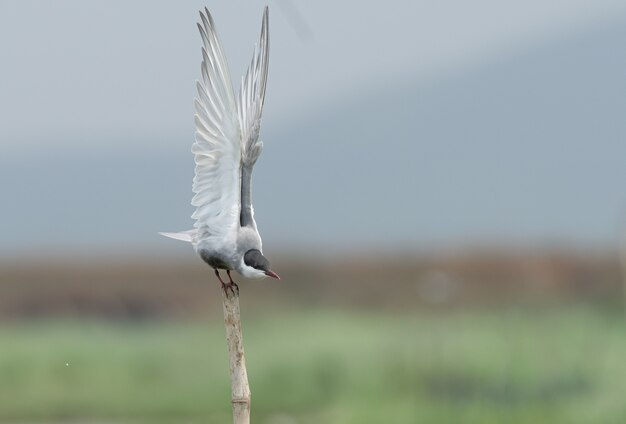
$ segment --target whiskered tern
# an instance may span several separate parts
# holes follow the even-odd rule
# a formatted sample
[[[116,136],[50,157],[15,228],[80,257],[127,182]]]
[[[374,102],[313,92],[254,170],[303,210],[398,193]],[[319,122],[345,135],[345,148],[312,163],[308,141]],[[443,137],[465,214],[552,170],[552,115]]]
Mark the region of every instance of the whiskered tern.
[[[208,10],[201,11],[198,26],[203,43],[202,52],[201,79],[196,81],[197,95],[194,102],[195,110],[195,141],[192,146],[192,152],[195,156],[195,175],[193,181],[194,196],[191,203],[197,208],[191,217],[196,220],[194,229],[177,233],[159,233],[165,236],[191,243],[194,249],[207,264],[212,267],[224,290],[234,292],[238,287],[229,273],[234,270],[248,278],[280,277],[270,269],[269,261],[263,256],[261,238],[256,225],[251,198],[251,177],[253,168],[262,151],[263,143],[258,140],[266,87],[269,53],[268,12],[267,6],[264,11],[259,45],[255,47],[251,64],[242,80],[239,95],[235,98],[227,64],[214,22]],[[226,270],[230,282],[224,283],[218,270]]]

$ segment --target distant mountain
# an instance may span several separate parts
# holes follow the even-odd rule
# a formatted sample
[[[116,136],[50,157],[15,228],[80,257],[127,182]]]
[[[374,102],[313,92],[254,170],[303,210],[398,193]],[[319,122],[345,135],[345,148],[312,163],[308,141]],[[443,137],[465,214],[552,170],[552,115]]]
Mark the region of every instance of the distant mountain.
[[[287,233],[283,236],[306,240],[313,238],[322,243],[339,240],[382,241],[387,245],[402,241],[424,247],[433,242],[470,243],[489,241],[604,243],[614,238],[619,213],[626,211],[626,24],[624,19],[612,25],[519,52],[510,52],[471,71],[424,86],[407,82],[373,90],[368,88],[343,103],[331,103],[312,120],[296,127],[268,143],[260,174],[264,180],[257,184],[258,211],[269,234]]]
[[[398,243],[424,248],[438,243],[536,242],[595,243],[612,242],[620,214],[626,209],[626,21],[521,51],[510,52],[473,70],[422,85],[409,81],[389,82],[389,86],[368,87],[343,99],[330,98],[326,107],[307,121],[293,124],[278,133],[264,133],[265,151],[256,170],[254,196],[258,220],[267,246],[281,245],[368,249],[392,247]],[[117,246],[130,249],[170,242],[156,238],[157,230],[179,230],[190,227],[192,160],[189,150],[159,141],[151,151],[139,151],[129,138],[127,150],[104,151],[86,146],[74,151],[51,149],[0,158],[0,191],[3,197],[0,246],[2,250],[75,246]]]

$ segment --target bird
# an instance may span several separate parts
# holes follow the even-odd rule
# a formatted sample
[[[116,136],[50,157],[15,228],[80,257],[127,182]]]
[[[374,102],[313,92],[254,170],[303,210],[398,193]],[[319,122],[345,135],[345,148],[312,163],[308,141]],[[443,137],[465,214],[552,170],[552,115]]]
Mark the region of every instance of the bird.
[[[226,58],[212,17],[207,8],[200,12],[200,20],[197,24],[202,40],[201,78],[195,82],[197,94],[194,100],[195,139],[191,150],[194,155],[195,171],[192,187],[194,194],[191,204],[197,208],[191,217],[195,220],[194,229],[175,233],[159,232],[164,236],[191,243],[195,251],[214,271],[225,293],[239,291],[239,286],[232,280],[231,271],[237,271],[242,277],[257,279],[269,277],[280,279],[279,275],[270,269],[270,263],[263,254],[262,241],[255,219],[251,196],[251,180],[253,168],[263,149],[263,142],[259,140],[260,126],[267,82],[269,54],[269,14],[267,5],[264,10],[259,44],[255,46],[251,63],[242,79],[239,94],[235,97]],[[229,280],[226,284],[221,277],[220,270],[225,270]]]

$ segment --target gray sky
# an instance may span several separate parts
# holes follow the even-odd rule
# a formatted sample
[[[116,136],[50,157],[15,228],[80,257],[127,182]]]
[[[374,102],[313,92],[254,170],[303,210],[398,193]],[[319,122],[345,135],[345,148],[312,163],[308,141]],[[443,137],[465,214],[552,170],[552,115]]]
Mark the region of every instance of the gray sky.
[[[626,200],[626,147],[624,61],[626,6],[623,1],[432,2],[294,1],[269,1],[271,41],[270,73],[262,133],[266,149],[256,172],[255,205],[266,244],[332,246],[404,244],[424,248],[435,245],[495,242],[532,243],[611,243]],[[0,251],[51,245],[65,247],[159,244],[155,231],[190,228],[190,199],[193,81],[198,77],[200,41],[195,24],[202,2],[152,2],[8,1],[0,2],[0,48],[2,64],[0,83],[0,188],[7,200],[2,211]],[[259,32],[263,1],[209,2],[236,82],[246,68]]]
[[[64,143],[97,143],[104,137],[83,138],[86,133],[111,135],[104,142],[108,145],[116,143],[116,133],[137,134],[137,143],[151,144],[150,136],[166,134],[184,141],[190,130],[193,88],[199,67],[199,39],[195,25],[202,1],[173,2],[169,1],[4,1],[0,3],[0,48],[2,59],[0,150]],[[493,0],[434,2],[400,0],[380,2],[279,0],[268,3],[271,9],[271,63],[265,129],[280,128],[294,121],[306,121],[309,111],[327,107],[333,101],[376,86],[385,86],[399,80],[428,81],[450,73],[458,73],[505,51],[567,34],[626,12],[626,3],[618,0],[586,0],[505,2]],[[259,33],[262,8],[266,2],[237,0],[208,3],[218,26],[235,79],[245,71]]]

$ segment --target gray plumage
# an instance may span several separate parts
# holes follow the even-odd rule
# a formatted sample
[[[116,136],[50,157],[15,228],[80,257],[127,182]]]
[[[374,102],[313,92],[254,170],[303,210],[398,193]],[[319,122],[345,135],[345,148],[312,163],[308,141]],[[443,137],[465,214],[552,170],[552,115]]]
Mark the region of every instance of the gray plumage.
[[[269,263],[262,253],[262,242],[254,217],[251,195],[251,181],[253,168],[262,151],[263,143],[259,140],[260,126],[266,88],[269,54],[268,7],[264,12],[259,45],[255,47],[251,64],[242,80],[238,97],[234,96],[227,63],[211,16],[207,9],[200,13],[201,21],[198,26],[203,43],[202,52],[201,79],[196,82],[197,96],[194,102],[196,133],[192,149],[196,163],[193,185],[194,196],[191,203],[197,208],[192,216],[196,221],[193,230],[177,233],[160,233],[166,236],[191,242],[199,256],[214,269],[235,270],[246,277],[257,278],[268,276],[279,277],[269,269]]]

